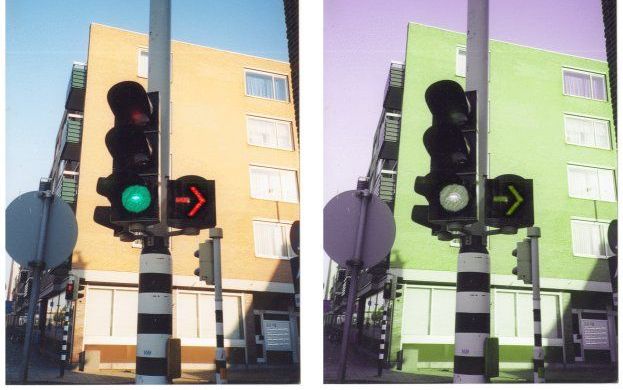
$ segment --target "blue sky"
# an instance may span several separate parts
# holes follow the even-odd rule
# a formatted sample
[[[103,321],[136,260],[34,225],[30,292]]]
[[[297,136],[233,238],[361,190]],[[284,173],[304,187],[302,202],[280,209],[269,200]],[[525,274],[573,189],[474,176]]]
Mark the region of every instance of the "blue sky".
[[[49,175],[53,156],[55,138],[62,118],[71,66],[74,61],[85,62],[87,57],[89,25],[94,22],[148,34],[149,24],[149,0],[6,0],[6,179],[6,205],[21,193],[36,190],[40,178]],[[172,0],[172,39],[227,50],[285,61],[289,60],[282,0],[245,1],[241,0]]]

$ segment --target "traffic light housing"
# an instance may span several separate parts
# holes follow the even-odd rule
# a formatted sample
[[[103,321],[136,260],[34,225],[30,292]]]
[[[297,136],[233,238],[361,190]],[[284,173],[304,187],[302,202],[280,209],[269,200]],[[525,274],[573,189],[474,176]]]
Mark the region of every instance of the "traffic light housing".
[[[212,228],[216,226],[215,180],[207,180],[203,177],[192,175],[187,175],[174,180],[170,180],[168,184],[168,203],[167,212],[168,216],[167,221],[169,227],[180,228],[192,228],[201,229]]]
[[[107,133],[105,139],[106,146],[113,159],[112,172],[109,176],[98,178],[96,191],[110,200],[110,207],[97,207],[94,213],[94,221],[106,227],[113,229],[115,236],[122,236],[128,225],[138,223],[147,226],[159,223],[158,163],[158,93],[148,94],[138,82],[124,81],[113,85],[108,92],[107,99],[114,116],[114,126]],[[129,241],[133,237],[121,237],[125,241]]]
[[[486,214],[485,219],[487,226],[500,228],[507,227],[521,228],[534,226],[534,212],[533,183],[532,179],[525,179],[517,175],[507,174],[495,178],[486,180],[485,187]]]
[[[525,284],[531,284],[532,282],[531,265],[532,261],[531,254],[531,244],[530,239],[525,239],[522,241],[517,243],[516,249],[512,250],[512,255],[516,257],[517,266],[513,268],[512,273],[517,276],[518,280],[523,280]]]
[[[427,199],[428,206],[415,205],[412,211],[412,221],[432,229],[434,234],[447,230],[450,223],[470,224],[477,221],[476,182],[476,104],[475,93],[471,92],[466,93],[458,83],[450,80],[443,80],[431,84],[425,93],[425,99],[433,117],[432,126],[424,132],[423,143],[430,157],[430,173],[416,178],[414,191]]]
[[[193,255],[199,259],[199,268],[195,271],[195,275],[205,282],[210,285],[214,285],[214,268],[213,245],[213,240],[207,240],[204,242],[199,244],[199,249]]]
[[[65,289],[65,299],[66,301],[70,301],[73,300],[74,296],[74,281],[70,279],[67,283]]]

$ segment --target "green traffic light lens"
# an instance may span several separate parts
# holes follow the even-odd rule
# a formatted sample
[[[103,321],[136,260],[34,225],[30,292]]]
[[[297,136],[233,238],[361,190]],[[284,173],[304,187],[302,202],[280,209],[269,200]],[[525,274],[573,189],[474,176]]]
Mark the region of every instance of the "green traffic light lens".
[[[469,195],[467,190],[464,186],[457,184],[451,184],[446,186],[441,190],[440,195],[440,202],[442,207],[446,210],[452,212],[457,212],[465,208],[469,201]]]
[[[147,187],[143,185],[131,185],[125,189],[122,193],[122,205],[127,211],[135,213],[139,213],[147,209],[150,205],[152,200],[151,195]]]

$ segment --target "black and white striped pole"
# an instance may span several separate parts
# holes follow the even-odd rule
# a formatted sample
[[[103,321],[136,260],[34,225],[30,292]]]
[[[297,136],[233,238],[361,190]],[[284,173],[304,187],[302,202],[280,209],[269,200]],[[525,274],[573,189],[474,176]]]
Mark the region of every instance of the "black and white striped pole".
[[[213,242],[214,275],[215,297],[215,309],[216,331],[215,379],[217,384],[227,384],[227,369],[226,356],[224,346],[223,308],[222,284],[221,263],[221,240],[223,236],[223,232],[221,228],[210,228],[209,235]]]
[[[72,313],[72,302],[67,300],[67,304],[65,310],[65,314],[63,326],[63,333],[61,345],[60,362],[60,377],[63,378],[65,369],[68,363],[68,346],[69,330]]]
[[[533,369],[534,383],[545,383],[544,372],[544,350],[542,344],[541,317],[539,266],[539,254],[538,239],[541,235],[539,227],[527,227],[527,234],[530,240],[531,275],[533,298],[534,339],[533,360]]]
[[[482,236],[473,235],[461,237],[462,243],[458,259],[456,297],[455,338],[454,367],[454,383],[487,383],[485,372],[485,343],[490,334],[490,261],[488,252],[482,242]]]
[[[170,252],[164,244],[164,237],[145,237],[140,259],[137,334],[136,361],[136,384],[164,384],[169,383],[167,376],[167,341],[172,335],[172,269]]]
[[[382,372],[384,367],[386,352],[386,341],[387,319],[389,304],[391,296],[391,279],[387,278],[385,284],[383,294],[383,308],[381,324],[381,329],[379,345],[378,370],[378,377],[382,376]]]

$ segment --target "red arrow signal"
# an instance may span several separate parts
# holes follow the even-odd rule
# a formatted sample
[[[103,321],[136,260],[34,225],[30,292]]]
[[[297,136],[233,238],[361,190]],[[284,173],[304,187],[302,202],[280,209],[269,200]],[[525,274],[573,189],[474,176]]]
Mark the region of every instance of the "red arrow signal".
[[[195,186],[190,186],[190,188],[191,192],[195,195],[198,201],[193,208],[189,211],[187,215],[192,218],[206,202],[206,200]]]

